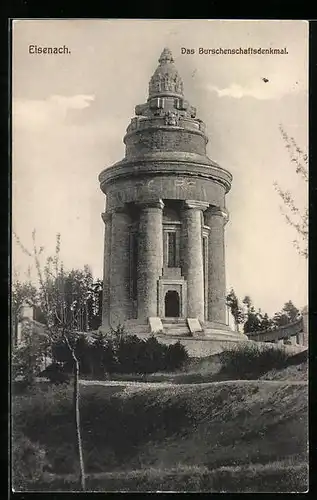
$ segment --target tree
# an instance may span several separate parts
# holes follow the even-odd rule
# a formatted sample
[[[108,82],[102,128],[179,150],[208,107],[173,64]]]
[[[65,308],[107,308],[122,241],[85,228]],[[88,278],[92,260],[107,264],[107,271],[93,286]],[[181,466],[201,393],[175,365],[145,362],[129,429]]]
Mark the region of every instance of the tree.
[[[257,312],[254,307],[255,306],[250,306],[249,311],[248,309],[247,319],[244,325],[244,333],[248,333],[262,330],[262,325],[263,319],[262,314],[260,308]]]
[[[50,338],[52,344],[58,340],[62,339],[68,347],[73,363],[73,372],[74,376],[73,383],[73,405],[76,437],[79,461],[79,477],[81,489],[85,491],[85,474],[82,442],[80,420],[80,412],[79,401],[80,397],[79,388],[79,362],[76,352],[76,335],[73,334],[72,329],[76,315],[85,300],[77,295],[74,300],[65,292],[67,289],[67,277],[63,265],[60,261],[60,234],[57,235],[56,240],[55,255],[47,257],[44,267],[41,266],[40,256],[43,251],[43,247],[38,248],[36,241],[36,233],[34,229],[32,234],[33,246],[31,253],[23,246],[18,237],[14,234],[19,245],[22,250],[33,259],[39,282],[38,297],[39,304],[45,320],[45,329]]]
[[[88,320],[89,326],[91,330],[97,330],[101,326],[102,318],[102,296],[103,284],[102,280],[98,279],[93,282],[91,288],[89,297],[87,303],[88,316]]]
[[[293,322],[297,320],[300,314],[300,311],[295,306],[290,299],[289,301],[285,303],[282,310],[285,315],[289,318],[289,322]]]
[[[275,328],[278,328],[294,322],[298,319],[300,314],[299,310],[295,307],[291,300],[289,300],[289,301],[285,303],[281,311],[274,314],[273,321]]]
[[[282,206],[280,208],[288,224],[294,228],[298,236],[293,242],[293,243],[300,255],[303,255],[306,259],[308,256],[308,207],[301,210],[296,204],[294,199],[290,191],[282,189],[277,182],[274,182],[274,186],[278,194],[283,201],[285,211]],[[295,164],[296,173],[300,175],[305,184],[308,182],[308,156],[297,144],[294,138],[289,136],[281,124],[279,128],[283,139],[290,156],[291,162]]]
[[[269,317],[267,313],[266,312],[263,316],[261,324],[261,330],[270,330],[273,326],[273,320],[270,318]]]
[[[239,324],[240,324],[244,323],[245,317],[243,309],[240,305],[237,297],[233,289],[232,287],[229,293],[226,298],[226,303],[230,310],[235,322],[235,325],[236,331],[239,331]]]
[[[257,312],[252,303],[250,296],[246,295],[243,300],[243,304],[245,304],[247,310],[246,313],[246,320],[244,326],[244,333],[248,333],[256,331],[267,330],[272,327],[272,320],[269,318],[267,313],[263,314],[260,308]]]
[[[244,302],[242,303],[246,306],[248,313],[252,305],[252,301],[250,297],[250,296],[246,295],[248,296],[245,296],[242,302]]]
[[[56,285],[59,289],[64,301],[64,314],[69,321],[71,330],[76,331],[85,332],[89,330],[88,300],[90,299],[92,293],[93,281],[92,274],[90,268],[86,265],[83,270],[77,270],[73,269],[66,273],[64,269],[60,270],[56,277]]]

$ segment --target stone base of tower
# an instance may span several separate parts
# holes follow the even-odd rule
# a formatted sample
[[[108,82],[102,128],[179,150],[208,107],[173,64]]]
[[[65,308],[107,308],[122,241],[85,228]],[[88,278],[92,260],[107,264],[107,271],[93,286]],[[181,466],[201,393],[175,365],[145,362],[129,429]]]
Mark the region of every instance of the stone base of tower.
[[[162,320],[163,330],[155,333],[151,332],[150,322],[141,323],[136,320],[130,320],[125,322],[124,327],[127,333],[131,335],[137,335],[139,338],[146,339],[154,335],[160,343],[167,345],[173,344],[178,341],[185,346],[190,357],[206,357],[220,352],[241,342],[249,341],[247,336],[241,333],[234,331],[227,325],[218,323],[208,322],[202,325],[202,331],[191,333],[185,319],[169,319]],[[103,327],[100,329],[104,332],[107,330]]]

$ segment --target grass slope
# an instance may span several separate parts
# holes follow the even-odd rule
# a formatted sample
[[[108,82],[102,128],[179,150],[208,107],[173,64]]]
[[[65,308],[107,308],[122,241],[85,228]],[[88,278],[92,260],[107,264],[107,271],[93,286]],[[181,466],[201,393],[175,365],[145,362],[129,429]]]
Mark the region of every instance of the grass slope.
[[[122,381],[161,382],[167,382],[175,384],[191,384],[211,382],[222,380],[230,380],[237,377],[223,367],[218,354],[203,358],[192,358],[183,370],[167,373],[156,373],[144,375],[138,374],[111,374],[111,380]],[[249,374],[247,378],[251,379],[278,380],[308,380],[307,351],[303,351],[295,355],[290,355],[285,362],[285,365],[277,369],[272,369],[268,366],[267,370],[262,374],[257,372],[257,362],[254,363],[254,373]],[[241,379],[246,379],[246,375],[239,370]],[[240,363],[243,365],[243,358]]]
[[[128,384],[116,387],[96,386],[85,386],[81,388],[81,408],[84,450],[89,489],[108,491],[122,490],[137,491],[254,491],[305,491],[307,486],[307,386],[304,382],[264,381],[237,381],[200,384],[183,384],[167,386],[153,386]],[[29,486],[34,489],[65,490],[78,487],[73,475],[77,466],[74,435],[71,417],[71,389],[51,390],[33,395],[17,396],[14,401],[15,427],[26,434],[32,440],[44,445],[55,475],[47,475],[47,480]]]

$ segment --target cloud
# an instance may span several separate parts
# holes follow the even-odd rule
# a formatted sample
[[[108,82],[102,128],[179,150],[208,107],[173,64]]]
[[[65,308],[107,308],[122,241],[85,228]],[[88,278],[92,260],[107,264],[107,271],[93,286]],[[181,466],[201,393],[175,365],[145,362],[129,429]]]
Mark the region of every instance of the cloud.
[[[251,97],[262,100],[278,99],[287,94],[294,93],[298,93],[306,90],[302,81],[290,79],[289,81],[279,77],[271,77],[263,75],[263,77],[259,77],[255,80],[244,86],[234,83],[228,87],[221,89],[213,85],[204,86],[208,91],[217,93],[219,97],[229,97],[239,99],[245,97]],[[264,77],[267,81],[263,81]]]
[[[70,109],[83,109],[90,106],[90,103],[95,100],[95,95],[86,95],[80,94],[78,95],[64,97],[66,96],[56,95],[50,96],[49,100],[55,103],[63,108]]]
[[[59,122],[59,123],[63,122],[66,117],[68,111],[72,109],[80,110],[89,107],[91,103],[95,99],[95,95],[84,95],[80,94],[72,96],[53,95],[43,100],[39,100],[17,99],[13,100],[13,104],[12,108],[13,114],[13,124],[14,128],[35,127],[41,127]]]

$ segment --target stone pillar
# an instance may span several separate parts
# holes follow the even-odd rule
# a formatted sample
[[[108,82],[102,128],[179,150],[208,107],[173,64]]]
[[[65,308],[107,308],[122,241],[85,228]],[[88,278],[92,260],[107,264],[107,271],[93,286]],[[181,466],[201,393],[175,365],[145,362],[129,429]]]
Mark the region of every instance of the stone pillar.
[[[208,320],[217,323],[226,324],[226,286],[225,263],[225,254],[224,227],[228,219],[228,215],[226,211],[217,207],[213,207],[206,211],[205,216],[205,223],[210,229],[208,251]]]
[[[119,324],[123,325],[125,321],[131,317],[130,285],[129,232],[130,218],[123,208],[117,210],[112,214],[111,235],[110,281],[110,301],[109,305],[110,311],[110,325],[115,329]]]
[[[206,209],[209,205],[208,203],[200,202],[192,200],[186,200],[184,204],[182,231],[182,264],[184,276],[187,281],[187,315],[191,318],[196,318],[204,323],[204,289],[203,266],[202,235],[202,211]]]
[[[147,322],[148,317],[158,317],[158,278],[162,275],[163,261],[163,233],[162,212],[164,205],[161,199],[157,201],[149,202],[140,205],[139,234],[138,263],[137,299],[138,305],[138,321]]]
[[[104,252],[103,275],[103,285],[102,308],[102,329],[107,332],[110,328],[110,274],[111,264],[110,260],[111,254],[111,226],[112,214],[107,212],[101,214],[105,225],[104,242]]]

